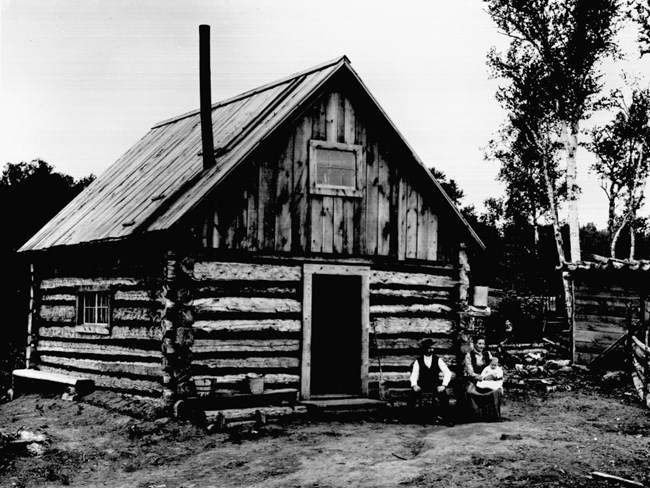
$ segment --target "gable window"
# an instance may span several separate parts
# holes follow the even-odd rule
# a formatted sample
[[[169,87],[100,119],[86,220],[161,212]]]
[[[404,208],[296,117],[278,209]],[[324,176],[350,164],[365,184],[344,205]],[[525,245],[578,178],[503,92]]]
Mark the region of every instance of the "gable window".
[[[310,140],[310,191],[314,194],[337,196],[360,197],[361,193],[359,186],[359,175],[362,155],[361,146],[314,140]]]
[[[77,324],[76,328],[77,332],[100,334],[108,335],[110,332],[110,290],[106,289],[92,289],[90,290],[79,290],[77,301]]]

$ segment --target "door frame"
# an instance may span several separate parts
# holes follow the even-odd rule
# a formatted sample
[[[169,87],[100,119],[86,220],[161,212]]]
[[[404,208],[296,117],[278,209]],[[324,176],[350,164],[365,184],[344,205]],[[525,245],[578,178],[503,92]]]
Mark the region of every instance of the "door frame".
[[[312,306],[313,278],[314,274],[356,276],[361,278],[361,294],[360,298],[361,312],[361,357],[360,376],[361,394],[367,396],[368,392],[369,348],[369,286],[370,266],[360,266],[325,264],[303,264],[302,331],[302,343],[300,389],[300,395],[302,400],[309,400],[311,395],[311,349],[312,327]]]

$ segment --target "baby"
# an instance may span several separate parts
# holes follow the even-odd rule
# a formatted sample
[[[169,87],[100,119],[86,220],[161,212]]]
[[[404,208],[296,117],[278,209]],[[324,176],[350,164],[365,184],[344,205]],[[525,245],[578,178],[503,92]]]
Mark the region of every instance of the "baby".
[[[503,382],[504,374],[502,368],[500,367],[498,358],[493,356],[490,361],[489,365],[485,367],[481,374],[481,378],[476,385],[479,388],[494,390],[503,389]],[[490,379],[486,378],[490,377]]]

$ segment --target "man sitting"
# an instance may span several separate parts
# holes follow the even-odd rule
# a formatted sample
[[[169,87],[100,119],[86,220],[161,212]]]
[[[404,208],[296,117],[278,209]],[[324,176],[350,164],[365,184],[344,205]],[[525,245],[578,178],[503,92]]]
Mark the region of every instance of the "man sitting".
[[[431,396],[433,410],[431,413],[431,418],[448,425],[453,425],[451,422],[449,408],[449,400],[446,389],[452,377],[452,374],[445,362],[435,354],[434,342],[430,339],[424,339],[421,344],[422,355],[415,360],[412,366],[412,371],[410,377],[410,381],[412,390],[410,404],[413,406],[422,404],[423,396]]]

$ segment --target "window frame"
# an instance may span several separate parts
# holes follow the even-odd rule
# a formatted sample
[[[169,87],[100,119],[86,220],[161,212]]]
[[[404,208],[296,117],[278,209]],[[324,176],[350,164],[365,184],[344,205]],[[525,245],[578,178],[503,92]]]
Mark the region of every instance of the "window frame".
[[[309,164],[310,186],[310,193],[316,195],[358,198],[362,198],[360,171],[362,167],[363,150],[363,146],[336,142],[317,140],[311,139],[309,142]],[[355,154],[355,188],[347,186],[320,184],[317,181],[317,149],[337,150],[340,151],[351,152]]]
[[[112,319],[112,302],[113,298],[110,286],[96,285],[79,287],[76,298],[76,325],[75,330],[79,333],[110,335],[110,331]],[[91,295],[97,297],[101,295],[105,296],[107,304],[106,307],[107,322],[94,322],[96,323],[85,322],[85,309],[86,297]],[[92,308],[95,308],[95,314],[100,307],[96,305]]]

